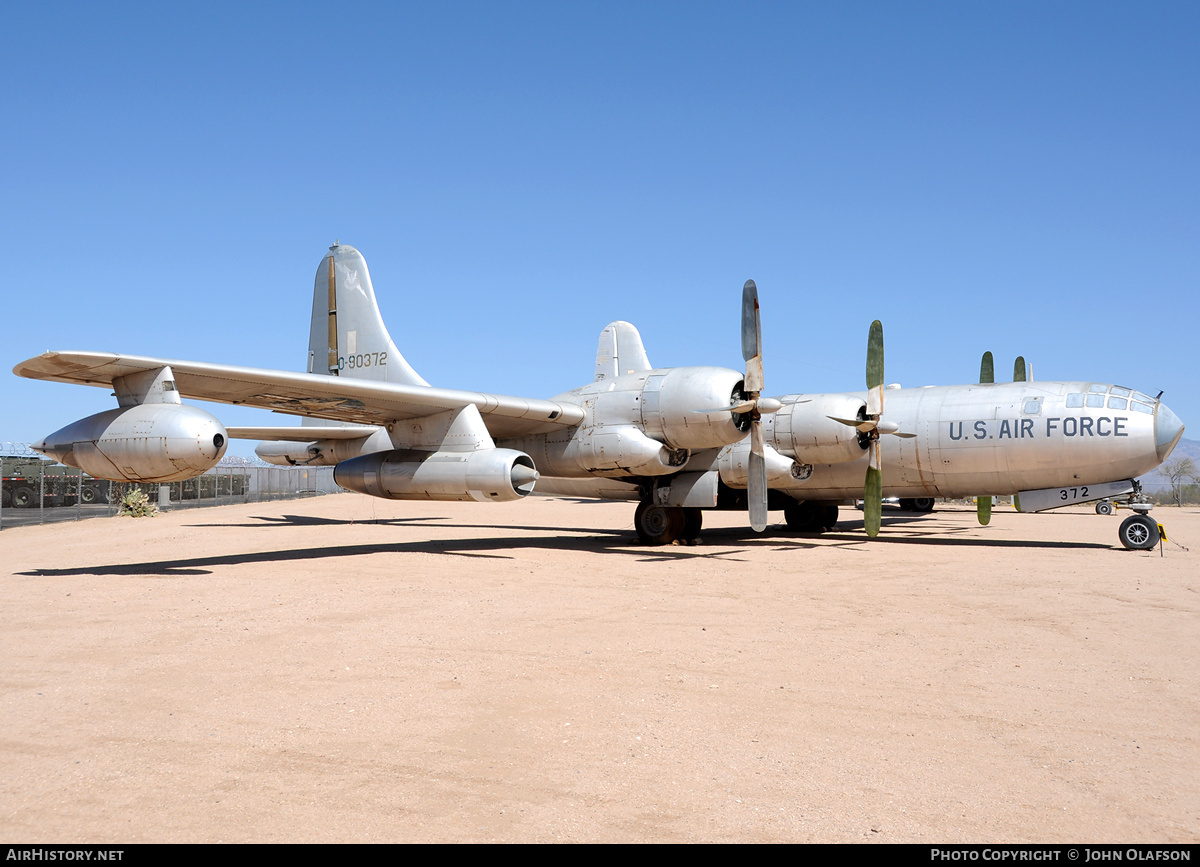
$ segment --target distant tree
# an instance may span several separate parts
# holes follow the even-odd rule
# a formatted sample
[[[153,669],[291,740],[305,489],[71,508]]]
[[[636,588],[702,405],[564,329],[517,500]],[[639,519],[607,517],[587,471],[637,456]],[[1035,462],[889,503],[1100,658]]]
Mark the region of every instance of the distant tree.
[[[1200,481],[1200,476],[1197,476],[1196,465],[1192,458],[1186,457],[1180,457],[1161,466],[1161,474],[1166,477],[1171,487],[1171,498],[1178,505],[1182,505],[1182,496],[1184,487],[1190,483]]]

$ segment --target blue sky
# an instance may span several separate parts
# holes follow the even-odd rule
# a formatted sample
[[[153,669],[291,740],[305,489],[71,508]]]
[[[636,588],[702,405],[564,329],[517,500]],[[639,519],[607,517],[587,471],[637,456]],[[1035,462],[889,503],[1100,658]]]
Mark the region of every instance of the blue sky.
[[[314,269],[335,237],[362,250],[393,337],[415,369],[436,385],[546,398],[591,379],[597,334],[613,318],[637,324],[654,365],[711,364],[741,367],[738,321],[741,283],[754,277],[762,295],[767,391],[778,393],[860,390],[869,322],[885,323],[888,381],[914,386],[974,381],[983,349],[994,351],[999,372],[1024,353],[1038,378],[1112,381],[1156,394],[1200,432],[1195,345],[1200,299],[1200,5],[1193,3],[544,3],[413,4],[9,4],[0,70],[0,227],[8,241],[3,368],[48,349],[95,349],[291,369],[303,366]],[[113,403],[106,391],[23,380],[0,374],[0,441],[29,441]],[[287,417],[216,405],[225,424],[288,423]]]

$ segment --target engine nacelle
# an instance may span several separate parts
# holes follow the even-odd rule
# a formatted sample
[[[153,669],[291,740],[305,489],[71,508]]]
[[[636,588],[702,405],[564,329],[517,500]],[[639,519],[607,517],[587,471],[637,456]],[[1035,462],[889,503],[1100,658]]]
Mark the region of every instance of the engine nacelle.
[[[659,441],[651,438],[633,426],[607,425],[584,430],[567,446],[567,455],[574,459],[583,470],[589,473],[614,477],[645,476],[656,476],[674,473],[688,461],[689,453],[685,450],[669,448]]]
[[[770,417],[770,432],[767,437],[779,451],[790,455],[803,464],[833,464],[859,460],[866,450],[856,429],[833,420],[830,416],[845,419],[856,419],[865,408],[865,402],[860,398],[844,393],[807,396],[791,396],[784,399],[784,406]]]
[[[743,375],[731,369],[712,367],[682,367],[652,371],[646,378],[639,397],[641,426],[649,437],[666,443],[674,449],[696,450],[720,447],[737,442],[745,436],[748,428],[741,424],[739,417],[721,408],[730,405],[733,395],[739,394]]]
[[[262,441],[255,449],[256,455],[265,462],[279,466],[333,466],[361,455],[391,449],[391,443],[386,431],[380,429],[372,431],[368,428],[367,435],[359,438],[319,439],[307,442],[277,441]]]
[[[212,468],[226,452],[227,436],[224,426],[214,417],[196,407],[173,403],[148,403],[101,412],[78,421],[48,436],[32,448],[59,462],[80,469],[94,477],[116,481],[169,482],[192,478]]]
[[[392,450],[368,454],[339,463],[334,470],[335,480],[342,488],[386,499],[499,502],[519,499],[531,493],[539,476],[530,457],[524,453],[509,449],[484,449],[470,452],[426,452],[411,450]]]
[[[751,446],[748,438],[741,442],[722,450],[718,457],[717,465],[721,481],[731,488],[744,489],[748,487],[750,452]],[[768,485],[785,486],[804,481],[811,475],[812,465],[798,463],[793,458],[782,455],[769,445],[764,445],[764,460]]]
[[[322,450],[319,442],[263,441],[254,449],[257,457],[267,463],[282,467],[335,465],[338,461],[334,460]]]

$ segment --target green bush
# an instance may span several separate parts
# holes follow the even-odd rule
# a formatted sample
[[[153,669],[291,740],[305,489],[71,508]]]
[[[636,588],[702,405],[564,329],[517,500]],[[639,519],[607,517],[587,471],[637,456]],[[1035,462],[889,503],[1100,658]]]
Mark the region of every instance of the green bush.
[[[158,514],[158,508],[149,498],[145,491],[140,488],[135,488],[122,496],[120,515],[135,517],[152,517]]]

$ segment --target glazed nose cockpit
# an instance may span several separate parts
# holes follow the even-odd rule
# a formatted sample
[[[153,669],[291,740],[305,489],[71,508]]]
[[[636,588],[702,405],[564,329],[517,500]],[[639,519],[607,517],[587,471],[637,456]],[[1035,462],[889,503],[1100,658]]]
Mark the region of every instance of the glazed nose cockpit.
[[[1164,404],[1158,400],[1155,412],[1155,425],[1156,453],[1160,462],[1165,461],[1180,439],[1184,430],[1184,425],[1177,415]]]

